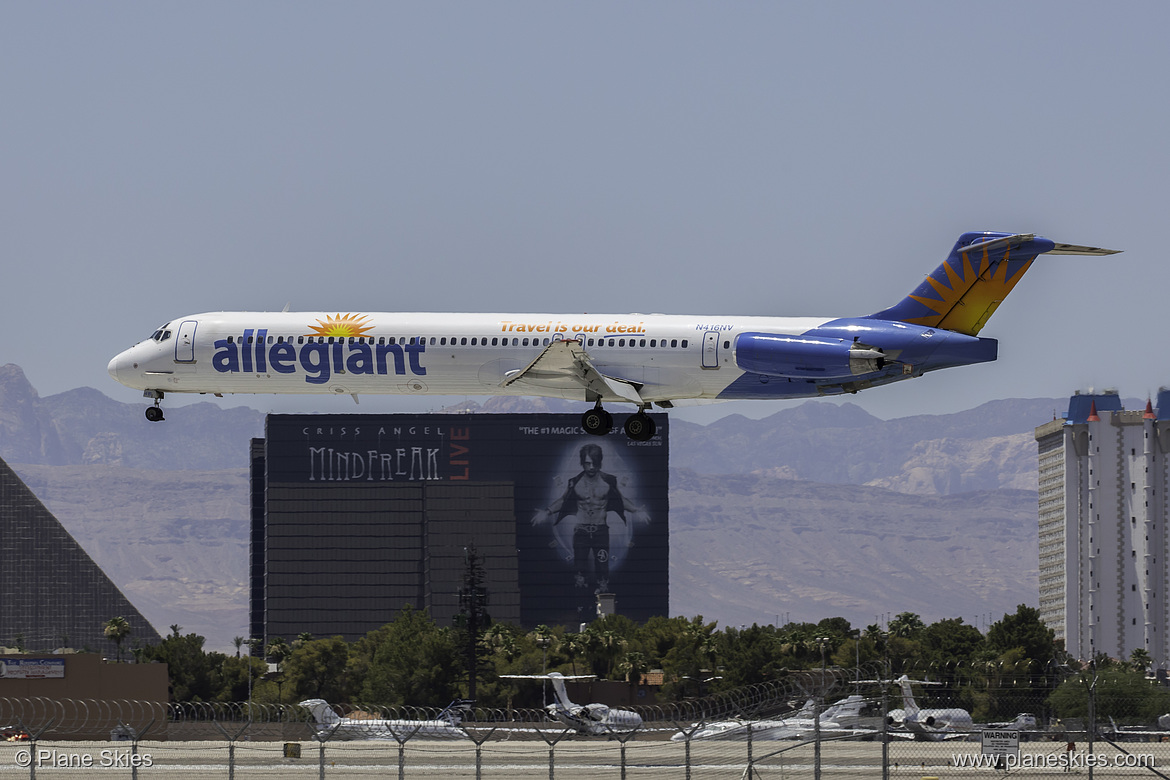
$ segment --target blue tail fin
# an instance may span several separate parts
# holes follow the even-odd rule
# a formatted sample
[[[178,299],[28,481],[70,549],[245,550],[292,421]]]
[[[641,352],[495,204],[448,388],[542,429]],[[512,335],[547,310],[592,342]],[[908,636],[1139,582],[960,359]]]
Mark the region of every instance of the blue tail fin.
[[[910,294],[895,306],[869,316],[874,319],[892,320],[948,330],[975,336],[1022,277],[1037,256],[1043,253],[1104,255],[1113,254],[1113,250],[1062,244],[1032,234],[984,233],[963,233],[945,261]]]

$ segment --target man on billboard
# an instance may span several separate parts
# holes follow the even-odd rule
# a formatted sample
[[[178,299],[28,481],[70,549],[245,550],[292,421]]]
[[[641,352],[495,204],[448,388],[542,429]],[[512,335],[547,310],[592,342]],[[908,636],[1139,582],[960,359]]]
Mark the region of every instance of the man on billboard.
[[[591,443],[581,446],[579,454],[582,471],[569,480],[564,494],[545,508],[537,511],[532,521],[533,525],[541,525],[555,513],[554,529],[563,521],[572,518],[572,555],[577,587],[589,587],[591,578],[596,584],[597,592],[609,592],[609,569],[611,557],[610,530],[607,520],[608,513],[613,512],[628,526],[630,517],[648,523],[649,519],[644,510],[630,502],[620,491],[617,476],[601,471],[603,456],[602,448],[598,444]]]

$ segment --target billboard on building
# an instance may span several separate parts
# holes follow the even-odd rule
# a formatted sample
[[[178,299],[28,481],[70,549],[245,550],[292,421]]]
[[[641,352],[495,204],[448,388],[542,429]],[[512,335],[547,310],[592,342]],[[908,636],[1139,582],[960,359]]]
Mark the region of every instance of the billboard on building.
[[[326,540],[330,532],[332,498],[363,496],[370,505],[364,515],[351,515],[339,533],[385,537],[388,524],[403,525],[409,545],[387,547],[386,556],[404,557],[396,566],[401,576],[428,577],[425,562],[431,548],[453,549],[462,528],[470,531],[489,502],[497,525],[501,508],[509,505],[515,541],[520,621],[528,628],[542,623],[575,626],[593,618],[597,592],[615,593],[618,613],[639,621],[668,612],[668,422],[665,415],[654,415],[659,434],[647,442],[633,442],[622,434],[619,419],[614,434],[598,437],[583,433],[576,415],[534,414],[434,415],[275,415],[268,416],[264,479],[267,492],[268,575],[281,563],[280,525],[298,517]],[[346,560],[321,554],[330,568],[347,567]],[[268,610],[279,609],[279,594],[267,591]],[[428,545],[428,517],[441,536]],[[411,499],[383,509],[391,495]],[[291,501],[275,508],[273,497],[287,495]],[[443,586],[420,582],[419,593]],[[302,553],[296,566],[303,576],[306,560]],[[421,556],[424,560],[414,570],[406,564]],[[400,488],[404,491],[377,490],[378,486]],[[481,496],[502,497],[486,503]]]

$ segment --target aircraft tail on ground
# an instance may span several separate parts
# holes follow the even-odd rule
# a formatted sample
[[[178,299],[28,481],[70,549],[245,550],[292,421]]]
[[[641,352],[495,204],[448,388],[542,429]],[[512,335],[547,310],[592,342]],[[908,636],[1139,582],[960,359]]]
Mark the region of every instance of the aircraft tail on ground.
[[[919,712],[919,708],[915,701],[912,690],[911,681],[905,674],[895,681],[900,685],[903,704],[904,717],[909,717],[915,715]]]
[[[550,673],[549,678],[554,691],[554,696],[558,704],[565,710],[570,710],[574,705],[568,696],[564,681],[564,677],[556,673]]]
[[[947,258],[912,292],[895,306],[872,315],[872,319],[893,320],[975,336],[1030,267],[1036,257],[1043,253],[1060,254],[1099,255],[1115,254],[1113,250],[1059,243],[1032,234],[984,233],[963,233]]]
[[[319,699],[311,699],[300,702],[300,705],[307,708],[312,714],[315,721],[319,727],[325,727],[338,723],[341,719],[333,710],[326,701]]]
[[[468,713],[475,704],[475,700],[467,699],[455,699],[445,708],[438,715],[437,720],[444,721],[453,726],[459,726]]]

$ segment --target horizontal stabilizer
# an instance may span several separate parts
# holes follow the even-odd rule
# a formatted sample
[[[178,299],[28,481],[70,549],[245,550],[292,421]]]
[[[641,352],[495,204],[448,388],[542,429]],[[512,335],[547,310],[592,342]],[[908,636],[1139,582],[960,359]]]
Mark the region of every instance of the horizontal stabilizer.
[[[1114,250],[1069,244],[1056,243],[1054,249],[1050,250],[1047,254],[1062,255],[1079,255],[1102,256],[1120,253],[1121,250]]]

